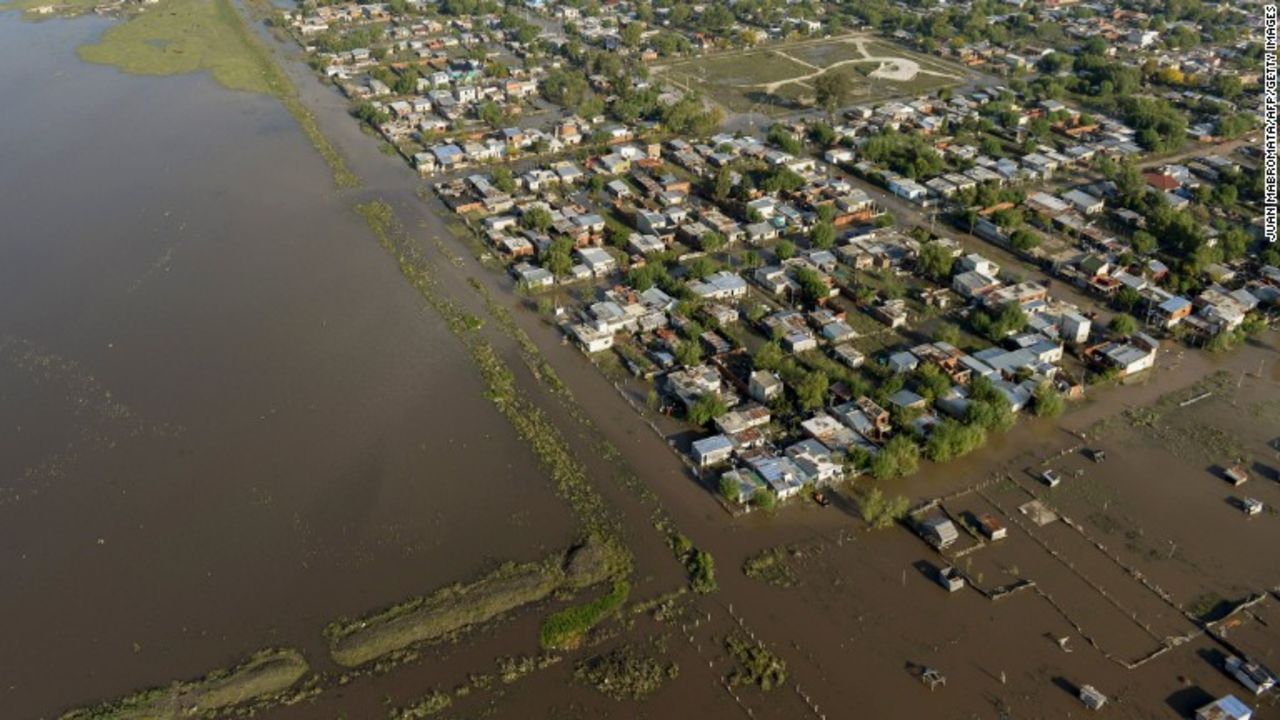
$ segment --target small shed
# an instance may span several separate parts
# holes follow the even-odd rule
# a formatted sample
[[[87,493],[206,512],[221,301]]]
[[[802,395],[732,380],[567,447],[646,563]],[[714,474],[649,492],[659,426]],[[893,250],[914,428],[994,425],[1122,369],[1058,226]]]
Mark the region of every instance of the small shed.
[[[921,531],[926,540],[939,548],[945,548],[954,543],[959,537],[958,530],[950,519],[944,516],[937,515],[927,519],[921,523]]]
[[[979,527],[982,532],[988,539],[993,541],[1002,539],[1007,536],[1007,529],[1001,520],[993,515],[989,514],[984,514],[978,518]]]
[[[1079,690],[1079,698],[1084,705],[1094,711],[1102,709],[1108,698],[1091,685],[1082,685]]]
[[[1242,465],[1237,464],[1226,469],[1224,473],[1225,478],[1235,486],[1243,485],[1249,478],[1248,473]]]
[[[955,592],[964,588],[965,584],[965,580],[954,567],[948,566],[939,570],[936,579],[939,584],[950,592]]]
[[[1198,709],[1195,715],[1195,720],[1251,720],[1253,710],[1233,695],[1227,695],[1205,706]]]

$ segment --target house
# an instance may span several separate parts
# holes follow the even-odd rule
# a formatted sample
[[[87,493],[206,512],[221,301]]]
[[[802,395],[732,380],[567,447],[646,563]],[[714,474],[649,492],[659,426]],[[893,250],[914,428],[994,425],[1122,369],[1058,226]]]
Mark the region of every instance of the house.
[[[1118,370],[1123,377],[1154,367],[1159,342],[1144,333],[1136,333],[1127,342],[1109,342],[1086,350],[1086,355]]]
[[[844,472],[842,458],[843,453],[835,453],[825,445],[813,439],[806,439],[788,446],[785,450],[785,455],[797,464],[806,474],[808,481],[816,485],[826,485],[843,477]]]
[[[1103,200],[1080,190],[1070,190],[1062,195],[1063,199],[1079,212],[1086,215],[1092,215],[1101,213],[1105,209],[1105,204]]]
[[[910,352],[904,350],[892,353],[885,359],[885,365],[895,374],[904,374],[915,370],[919,364],[918,358]]]
[[[801,427],[805,433],[832,451],[845,452],[852,446],[858,444],[854,431],[831,416],[824,412],[819,412],[812,417],[802,422]]]
[[[756,370],[749,378],[748,395],[759,402],[766,403],[782,394],[784,387],[783,383],[775,373],[763,370]]]
[[[1239,682],[1256,696],[1268,692],[1276,685],[1276,678],[1269,670],[1256,662],[1248,661],[1235,656],[1229,656],[1225,663],[1226,670]]]
[[[901,299],[883,301],[870,309],[871,315],[886,325],[892,330],[906,325],[908,320],[908,311],[905,301]]]
[[[738,504],[746,504],[751,500],[757,491],[765,489],[769,487],[760,476],[750,469],[740,468],[724,473],[721,477],[721,487],[727,486],[734,489],[733,498]]]
[[[769,410],[759,404],[749,403],[715,418],[714,423],[720,432],[729,436],[734,436],[754,428],[762,427],[768,424],[771,418]]]
[[[999,281],[988,275],[975,271],[966,271],[955,275],[952,279],[952,290],[965,299],[972,300],[981,298],[998,289],[1002,285]]]
[[[1233,695],[1228,695],[1198,709],[1195,714],[1195,720],[1251,720],[1253,716],[1253,711]]]
[[[831,349],[831,353],[834,359],[851,368],[855,369],[862,366],[865,361],[865,355],[848,343],[835,345]]]
[[[723,270],[708,276],[705,280],[688,282],[687,286],[690,291],[701,298],[709,300],[735,300],[745,296],[747,292],[747,284],[739,275],[727,270]]]
[[[730,459],[735,449],[734,443],[725,435],[721,434],[698,440],[692,443],[692,456],[698,467],[704,469],[721,463]]]
[[[782,457],[765,457],[755,459],[750,462],[751,467],[773,492],[779,500],[785,500],[795,496],[800,492],[808,478],[801,467],[792,458]]]
[[[543,268],[534,266],[526,261],[512,267],[512,272],[517,278],[520,285],[525,288],[534,289],[549,287],[554,284],[554,275],[549,271]]]
[[[582,262],[594,276],[599,277],[607,276],[617,269],[617,262],[608,252],[601,248],[591,247],[579,248],[576,252]]]
[[[913,180],[902,178],[898,178],[889,181],[888,188],[891,192],[900,197],[909,201],[920,203],[927,199],[929,195],[929,189]]]
[[[613,346],[616,333],[613,328],[597,324],[584,322],[573,325],[568,329],[574,338],[585,351],[589,353],[601,352],[609,349]]]
[[[1059,335],[1063,341],[1079,344],[1087,341],[1091,331],[1091,320],[1075,311],[1069,311],[1061,315],[1059,321]]]
[[[1148,323],[1168,329],[1176,325],[1190,315],[1194,306],[1190,300],[1180,296],[1171,296],[1151,308],[1148,319]]]

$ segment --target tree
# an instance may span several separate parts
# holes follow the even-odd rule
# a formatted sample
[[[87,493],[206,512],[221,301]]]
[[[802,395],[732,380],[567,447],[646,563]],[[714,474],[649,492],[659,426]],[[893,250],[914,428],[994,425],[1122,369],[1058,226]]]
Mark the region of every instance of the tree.
[[[736,504],[740,501],[740,490],[737,482],[727,475],[723,475],[719,482],[719,491],[722,498],[728,502]]]
[[[703,426],[728,412],[724,402],[717,393],[704,393],[698,397],[688,410],[688,420],[695,425]]]
[[[702,353],[700,345],[697,341],[688,341],[682,343],[676,348],[675,355],[678,362],[683,366],[690,367],[700,364],[702,359]]]
[[[1038,385],[1034,394],[1034,412],[1039,417],[1053,418],[1058,416],[1064,411],[1064,399],[1047,379]]]
[[[852,90],[852,84],[848,75],[840,72],[828,72],[819,76],[814,82],[815,97],[818,105],[833,114],[839,108],[848,103]]]
[[[789,240],[785,239],[779,242],[775,249],[777,257],[781,260],[785,260],[795,256],[796,250],[795,244]]]
[[[551,212],[545,207],[538,206],[529,209],[522,214],[521,219],[521,223],[525,228],[534,230],[539,232],[543,232],[550,228],[554,221]]]
[[[491,176],[495,187],[504,193],[511,194],[516,188],[516,184],[512,172],[508,167],[502,166],[498,166],[492,171]]]
[[[1130,244],[1134,252],[1143,255],[1148,254],[1155,250],[1157,246],[1156,238],[1148,232],[1141,230],[1137,230],[1133,235],[1131,239]]]
[[[714,561],[711,555],[704,550],[694,549],[688,560],[688,569],[690,577],[690,586],[693,591],[700,594],[708,594],[714,592],[717,588],[715,577]]]
[[[926,242],[921,246],[917,260],[917,266],[921,273],[938,282],[943,282],[950,277],[954,261],[953,255],[939,242]]]
[[[981,426],[965,424],[953,419],[946,419],[933,428],[925,445],[924,455],[930,460],[939,463],[947,462],[965,455],[982,446],[986,440],[986,432]]]
[[[813,371],[806,374],[796,386],[796,392],[800,407],[804,410],[817,410],[825,405],[829,382],[828,378],[823,372]]]
[[[967,424],[979,427],[989,431],[995,430],[1003,432],[1011,428],[1015,419],[1009,400],[987,377],[979,376],[972,381],[970,387],[970,401],[965,420]]]
[[[908,436],[899,434],[888,441],[873,458],[870,466],[872,475],[879,480],[886,480],[901,476],[909,475],[918,470],[919,448]]]
[[[835,240],[835,231],[833,225],[829,222],[820,222],[814,226],[810,236],[811,243],[815,248],[827,250],[834,246]]]
[[[717,232],[712,231],[704,234],[699,238],[699,243],[704,251],[711,253],[717,252],[725,247],[727,243],[725,236]]]
[[[571,255],[573,244],[568,238],[558,238],[552,242],[543,255],[541,262],[543,268],[551,272],[558,277],[562,277],[570,273],[573,265]]]
[[[1034,232],[1025,228],[1019,228],[1014,231],[1010,237],[1010,244],[1013,248],[1022,252],[1027,252],[1033,249],[1039,245],[1041,241],[1040,236]]]
[[[505,124],[506,116],[502,108],[492,101],[488,101],[480,105],[477,111],[477,117],[483,122],[493,128],[496,129]]]
[[[798,155],[803,151],[803,147],[800,141],[794,136],[781,124],[775,124],[770,127],[767,138],[770,142],[776,145],[785,152],[794,155]]]
[[[937,328],[934,333],[934,337],[936,341],[946,343],[954,346],[960,342],[960,332],[957,326],[949,322],[943,322]]]
[[[801,267],[795,271],[795,278],[801,289],[802,294],[806,302],[814,304],[829,297],[830,289],[822,275],[817,271],[808,267]]]
[[[860,502],[860,513],[863,520],[874,529],[882,529],[892,526],[892,524],[905,516],[909,506],[907,498],[899,495],[892,498],[886,498],[879,488],[872,488],[862,498]]]
[[[714,198],[719,201],[723,201],[728,198],[732,190],[733,184],[733,172],[727,165],[719,169],[716,176],[713,193]]]
[[[1128,336],[1135,332],[1137,328],[1137,322],[1132,316],[1123,313],[1114,316],[1109,325],[1110,331],[1121,336]]]
[[[809,130],[810,138],[814,143],[820,147],[827,147],[833,144],[836,139],[836,134],[833,128],[829,124],[819,122],[811,125]]]
[[[763,345],[752,357],[753,363],[753,367],[758,370],[766,370],[775,371],[780,368],[786,357],[778,343],[774,342],[770,342]]]
[[[760,487],[753,494],[751,500],[752,505],[766,511],[771,511],[775,508],[777,500],[775,495],[766,488]]]

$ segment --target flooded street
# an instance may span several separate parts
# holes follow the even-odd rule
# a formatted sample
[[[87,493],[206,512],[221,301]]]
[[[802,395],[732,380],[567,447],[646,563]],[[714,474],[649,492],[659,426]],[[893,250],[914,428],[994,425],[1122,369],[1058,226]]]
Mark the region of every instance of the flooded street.
[[[0,446],[0,614],[9,619],[0,665],[0,714],[7,718],[50,717],[70,706],[218,667],[266,645],[293,644],[323,663],[321,628],[341,615],[355,615],[481,571],[500,560],[532,559],[564,548],[574,530],[571,516],[550,491],[531,454],[486,400],[463,352],[372,238],[290,116],[271,98],[223,90],[205,76],[133,77],[78,61],[74,49],[109,25],[99,18],[26,24],[12,13],[1,15],[0,218]]]

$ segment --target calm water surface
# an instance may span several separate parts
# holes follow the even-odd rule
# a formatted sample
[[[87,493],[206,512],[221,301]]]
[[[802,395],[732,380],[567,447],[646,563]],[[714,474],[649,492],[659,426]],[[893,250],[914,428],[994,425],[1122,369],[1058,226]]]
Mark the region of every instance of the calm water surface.
[[[226,91],[204,76],[141,78],[78,62],[73,49],[109,26],[102,18],[27,23],[12,13],[0,15],[0,423],[0,613],[6,620],[0,656],[0,717],[48,717],[67,707],[218,667],[267,644],[295,644],[323,663],[320,629],[339,615],[361,613],[479,571],[497,559],[532,558],[568,542],[572,521],[504,420],[486,401],[460,347],[422,303],[332,185],[330,174],[286,112],[270,98]]]

